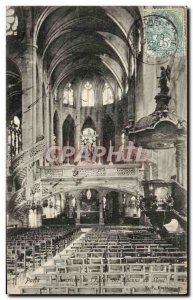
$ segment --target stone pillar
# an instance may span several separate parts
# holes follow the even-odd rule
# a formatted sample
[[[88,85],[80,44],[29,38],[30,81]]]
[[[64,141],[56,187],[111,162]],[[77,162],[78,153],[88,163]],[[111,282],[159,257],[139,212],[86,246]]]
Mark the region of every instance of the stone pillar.
[[[41,227],[42,225],[42,211],[43,213],[42,207],[38,207],[36,210],[36,222],[35,227]]]
[[[26,210],[23,221],[23,226],[24,228],[28,228],[29,226],[29,211],[27,208]]]
[[[102,123],[103,117],[103,112],[100,106],[97,112],[97,119],[98,119],[97,123],[97,127],[96,131],[98,135],[97,144],[97,146],[103,146],[103,121]],[[98,158],[99,165],[100,164],[104,163],[103,162],[103,157],[102,157]]]
[[[186,173],[187,167],[187,160],[186,155],[187,151],[186,150],[185,143],[182,141],[178,141],[180,142],[177,142],[175,146],[176,146],[176,159],[177,177],[177,181],[182,185],[185,187],[186,187],[187,183]]]
[[[54,140],[53,136],[54,138],[53,127],[53,99],[51,93],[49,92],[49,117],[50,126],[49,137],[50,145],[53,145],[54,144]],[[50,92],[50,89],[49,90]]]
[[[42,66],[39,62],[38,67],[38,75],[37,90],[37,94],[36,117],[37,120],[36,133],[37,138],[43,135],[43,111],[42,89]]]
[[[63,103],[61,98],[59,102],[59,100],[58,98],[59,104],[59,108],[58,112],[59,120],[57,133],[58,135],[58,146],[64,147],[63,146],[63,119],[62,121],[63,117]]]
[[[147,161],[148,162],[144,162],[144,179],[147,180],[152,180],[153,178],[153,172],[152,163]]]
[[[64,211],[65,205],[65,193],[62,193],[60,194],[61,198],[61,213],[65,212]]]
[[[36,90],[36,55],[37,45],[30,43],[24,43],[23,46],[22,72],[22,129],[22,145],[23,149],[27,148],[32,144],[36,143]]]
[[[44,121],[45,135],[46,143],[49,147],[50,146],[49,137],[49,129],[50,125],[49,118],[49,90],[47,86],[46,93],[45,101],[44,110]]]
[[[80,112],[81,106],[81,102],[79,98],[79,92],[76,92],[76,114],[75,127],[76,125],[75,130],[75,146],[76,150],[80,149],[80,142],[81,126],[81,110]]]
[[[99,202],[99,225],[104,225],[103,209],[103,199],[100,199]]]
[[[60,194],[57,194],[55,197],[56,211],[57,216],[61,214],[61,199]]]
[[[79,225],[80,223],[80,201],[78,197],[76,199],[77,213],[76,221],[76,225]]]
[[[62,147],[63,145],[63,141],[62,130],[62,126],[60,118],[59,119],[59,120],[57,128],[57,146],[58,146]]]
[[[106,192],[102,191],[99,191],[99,225],[104,225],[104,221],[103,208],[103,197],[107,196],[106,195]]]
[[[37,216],[36,209],[34,210],[30,209],[29,212],[29,227],[32,227],[30,228],[35,227],[36,227],[36,218]]]
[[[149,164],[149,180],[152,180],[153,178],[153,169],[151,161]]]

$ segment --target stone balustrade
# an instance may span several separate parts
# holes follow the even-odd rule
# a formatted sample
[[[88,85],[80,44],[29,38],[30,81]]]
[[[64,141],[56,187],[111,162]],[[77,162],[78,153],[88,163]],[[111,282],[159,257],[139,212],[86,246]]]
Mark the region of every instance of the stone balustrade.
[[[20,168],[22,168],[27,164],[31,163],[32,162],[43,155],[46,149],[45,140],[45,139],[42,140],[33,145],[29,148],[19,153],[13,160],[12,164],[12,168],[14,173]]]
[[[91,178],[108,177],[127,177],[129,178],[134,177],[138,177],[139,168],[139,164],[129,164],[125,165],[121,164],[120,165],[116,164],[118,165],[103,165],[81,166],[67,165],[51,167],[40,167],[41,173],[40,171],[41,176],[40,174],[41,179],[66,178],[72,178],[74,177],[79,178],[86,177]]]

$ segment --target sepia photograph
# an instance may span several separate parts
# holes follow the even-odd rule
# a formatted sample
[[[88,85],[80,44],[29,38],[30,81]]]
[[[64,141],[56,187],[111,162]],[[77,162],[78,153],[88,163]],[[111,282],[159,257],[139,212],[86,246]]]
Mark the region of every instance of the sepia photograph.
[[[11,295],[83,295],[103,296],[112,295],[153,295],[184,296],[189,294],[188,280],[189,276],[188,261],[188,207],[187,203],[188,177],[188,8],[184,6],[5,6],[4,11],[6,19],[6,227],[6,294]]]

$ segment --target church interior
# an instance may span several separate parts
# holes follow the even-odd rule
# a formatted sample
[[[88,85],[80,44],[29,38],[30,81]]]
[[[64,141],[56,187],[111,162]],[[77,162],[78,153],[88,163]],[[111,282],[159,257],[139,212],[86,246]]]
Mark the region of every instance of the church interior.
[[[7,230],[7,293],[27,295],[34,294],[106,295],[119,294],[143,295],[148,294],[187,294],[187,132],[186,128],[187,116],[187,56],[171,56],[167,62],[154,57],[148,63],[144,62],[144,45],[142,39],[142,22],[143,12],[141,7],[118,7],[34,6],[10,7],[6,7],[6,39],[7,51],[6,64],[7,108],[6,125],[7,135],[7,197],[6,202]],[[132,148],[129,160],[117,159],[119,150],[123,152],[126,147]],[[94,150],[101,148],[114,149],[110,156],[107,152],[93,160]],[[74,154],[87,145],[88,158],[82,157],[77,160]],[[72,155],[68,150],[62,160],[57,157],[65,147],[76,150]],[[51,146],[53,155],[47,155]]]

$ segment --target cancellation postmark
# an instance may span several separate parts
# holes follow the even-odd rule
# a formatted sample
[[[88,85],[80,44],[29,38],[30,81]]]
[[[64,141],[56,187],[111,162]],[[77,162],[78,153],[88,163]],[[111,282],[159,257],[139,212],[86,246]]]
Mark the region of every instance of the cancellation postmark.
[[[144,63],[151,64],[163,63],[169,60],[173,56],[183,56],[186,50],[185,48],[186,44],[185,35],[186,37],[185,28],[185,9],[181,7],[169,9],[170,8],[162,9],[157,8],[155,9],[144,9],[143,14],[143,18],[134,22],[129,32],[129,39],[131,47],[131,50],[137,59],[141,59]],[[143,47],[143,56],[138,55]],[[142,37],[141,38],[137,40],[138,36]]]

